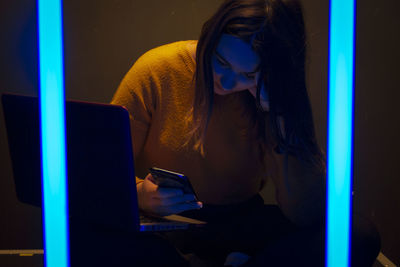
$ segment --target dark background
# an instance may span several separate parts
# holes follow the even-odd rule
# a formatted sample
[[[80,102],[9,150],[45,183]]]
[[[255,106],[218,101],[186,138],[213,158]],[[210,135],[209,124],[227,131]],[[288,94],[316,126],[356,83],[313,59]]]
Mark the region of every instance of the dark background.
[[[363,0],[357,2],[356,65],[354,152],[354,207],[376,223],[382,238],[382,252],[396,264],[400,264],[399,204],[398,155],[400,144],[398,137],[399,113],[397,109],[400,97],[398,84],[399,40],[400,19],[398,15],[400,2],[396,0],[375,1]],[[104,0],[88,1],[69,0],[64,2],[65,85],[67,98],[100,102],[109,102],[121,79],[138,57],[146,51],[157,46],[178,40],[197,39],[203,22],[214,12],[222,0],[172,0],[168,1],[154,0]],[[0,92],[11,92],[37,96],[38,88],[36,1],[30,0],[8,1],[0,0]],[[40,209],[18,203],[15,194],[2,108],[0,108],[0,249],[42,248]],[[318,139],[322,147],[326,148],[328,30],[329,18],[329,0],[303,0],[304,10],[309,44],[308,49],[307,79]],[[263,192],[266,202],[273,202],[274,197],[271,188]]]

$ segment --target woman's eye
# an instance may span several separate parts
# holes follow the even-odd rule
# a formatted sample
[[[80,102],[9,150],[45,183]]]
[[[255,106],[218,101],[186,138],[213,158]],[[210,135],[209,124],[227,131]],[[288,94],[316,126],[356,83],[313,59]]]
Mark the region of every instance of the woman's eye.
[[[220,59],[218,57],[216,58],[218,62],[221,66],[228,66],[228,64],[224,62]]]
[[[245,77],[250,80],[251,80],[255,79],[255,75],[254,74],[248,75],[250,74],[246,74]]]

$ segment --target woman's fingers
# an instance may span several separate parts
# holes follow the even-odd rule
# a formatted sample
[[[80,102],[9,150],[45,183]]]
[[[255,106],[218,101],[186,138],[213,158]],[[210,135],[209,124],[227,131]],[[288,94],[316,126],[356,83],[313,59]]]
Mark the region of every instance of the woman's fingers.
[[[192,194],[184,194],[182,190],[178,188],[166,188],[160,187],[154,183],[154,182],[150,173],[144,180],[145,181],[137,186],[138,190],[139,207],[147,212],[157,214],[162,216],[174,214],[182,212],[187,210],[198,209],[202,207],[202,202],[197,202],[195,196]]]
[[[182,190],[177,188],[172,188],[158,187],[156,197],[161,198],[167,198],[183,196],[184,194]]]
[[[170,206],[160,206],[159,209],[158,213],[164,216],[168,215],[181,213],[181,212],[189,210],[198,209],[202,208],[202,203],[200,202],[188,202],[186,203],[182,203]]]
[[[157,192],[154,196],[157,202],[157,205],[164,206],[172,206],[178,204],[186,203],[188,202],[192,202],[196,200],[195,196],[192,194],[184,194],[181,189],[169,188],[164,188],[158,187]]]
[[[163,206],[169,206],[179,204],[181,203],[192,202],[196,200],[195,196],[191,194],[185,194],[185,195],[169,197],[170,198],[164,198],[160,199],[160,203]]]

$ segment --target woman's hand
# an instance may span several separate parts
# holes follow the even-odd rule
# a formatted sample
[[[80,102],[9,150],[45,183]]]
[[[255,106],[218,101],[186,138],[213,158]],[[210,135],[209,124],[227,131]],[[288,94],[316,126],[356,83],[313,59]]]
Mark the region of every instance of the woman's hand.
[[[234,266],[232,267],[240,266],[246,263],[250,258],[250,256],[246,254],[239,252],[231,252],[227,257],[225,261],[224,266]]]
[[[184,194],[181,189],[169,188],[164,188],[160,187],[153,182],[153,178],[151,174],[148,174],[142,183],[137,184],[138,200],[140,209],[148,213],[160,216],[164,216],[168,215],[175,214],[188,210],[195,209],[199,209],[202,207],[202,203],[195,200],[195,196],[191,194]]]
[[[260,103],[264,111],[268,111],[270,110],[269,97],[267,90],[265,88],[264,84],[261,85],[260,94]],[[255,85],[247,90],[252,94],[254,98],[256,98],[257,86],[258,85]],[[259,72],[256,77],[257,81],[258,79]]]

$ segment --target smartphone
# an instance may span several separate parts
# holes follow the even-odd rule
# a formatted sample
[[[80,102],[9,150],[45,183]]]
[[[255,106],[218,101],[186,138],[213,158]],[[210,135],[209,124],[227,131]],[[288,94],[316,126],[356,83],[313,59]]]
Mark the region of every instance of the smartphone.
[[[182,174],[162,169],[155,167],[153,167],[149,169],[149,170],[153,177],[156,184],[161,187],[172,188],[177,188],[181,189],[184,193],[185,194],[193,194],[196,198],[197,201],[197,196],[187,176],[186,176]]]

